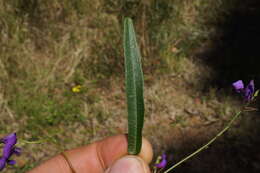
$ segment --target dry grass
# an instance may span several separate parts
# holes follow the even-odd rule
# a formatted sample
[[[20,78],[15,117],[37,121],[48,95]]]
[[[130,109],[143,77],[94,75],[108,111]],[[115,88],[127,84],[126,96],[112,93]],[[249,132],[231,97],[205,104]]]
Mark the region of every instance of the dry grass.
[[[52,122],[42,124],[34,125],[35,121],[30,122],[26,115],[17,114],[13,111],[14,115],[9,114],[7,109],[1,113],[1,124],[7,122],[13,126],[1,126],[3,134],[8,133],[13,131],[17,131],[20,139],[32,141],[44,139],[44,141],[38,144],[29,144],[21,142],[19,144],[23,149],[23,155],[18,160],[17,168],[25,166],[24,171],[38,163],[63,150],[86,144],[110,135],[121,133],[125,133],[127,129],[126,105],[125,101],[124,84],[120,76],[119,78],[112,78],[97,84],[90,81],[86,81],[81,85],[88,91],[72,95],[68,103],[76,99],[81,101],[79,112],[83,117],[72,121],[59,122],[56,126],[52,126]],[[178,75],[160,75],[146,76],[145,94],[146,116],[144,130],[144,136],[151,140],[157,155],[172,146],[180,149],[187,139],[207,138],[213,135],[222,123],[221,119],[228,117],[234,113],[230,100],[225,106],[214,96],[215,92],[212,91],[213,96],[208,96],[198,90],[195,92],[193,88],[198,86],[205,78],[193,74],[200,74],[202,69],[190,68],[194,71],[189,73],[184,71]],[[61,86],[60,88],[55,87],[52,93],[55,91],[60,100],[65,98],[59,95],[65,92],[70,92],[70,87]],[[221,116],[217,115],[217,111],[223,106],[231,111],[226,112]],[[192,61],[186,60],[186,67],[195,66]],[[202,132],[207,129],[206,137]],[[2,107],[9,104],[2,103]],[[165,135],[166,132],[172,135]],[[10,168],[11,173],[14,170]],[[52,87],[53,83],[49,82]],[[207,96],[206,100],[202,99]],[[14,119],[9,117],[14,116]]]

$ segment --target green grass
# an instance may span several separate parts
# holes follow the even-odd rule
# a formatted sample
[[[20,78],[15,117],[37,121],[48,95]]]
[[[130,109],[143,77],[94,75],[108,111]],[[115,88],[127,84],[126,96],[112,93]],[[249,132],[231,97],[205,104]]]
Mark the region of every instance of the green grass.
[[[28,118],[28,122],[29,122],[28,126],[35,124],[43,126],[48,125],[56,125],[62,121],[69,122],[81,117],[80,113],[81,105],[82,100],[79,97],[75,96],[71,93],[65,93],[59,98],[55,98],[55,93],[51,92],[52,93],[43,93],[39,92],[39,94],[31,93],[30,88],[27,92],[19,93],[13,97],[9,103],[9,107],[19,114],[16,115],[21,116],[26,115]]]

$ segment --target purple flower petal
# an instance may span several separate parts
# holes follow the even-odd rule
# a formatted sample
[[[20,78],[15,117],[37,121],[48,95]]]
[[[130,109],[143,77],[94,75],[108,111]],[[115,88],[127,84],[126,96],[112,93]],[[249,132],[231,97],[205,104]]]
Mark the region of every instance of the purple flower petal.
[[[7,162],[9,165],[13,165],[17,163],[16,162],[15,160],[7,160]]]
[[[163,154],[162,157],[162,159],[160,163],[156,164],[155,163],[155,167],[160,168],[165,168],[167,164],[166,154]]]
[[[244,88],[244,84],[243,84],[242,80],[238,80],[240,81],[237,81],[232,84],[235,89],[237,92],[242,94],[244,98],[244,100],[248,102],[252,100],[255,90],[254,84],[254,80],[251,80],[247,86],[245,87],[247,88]]]
[[[12,155],[13,154],[17,154],[17,155],[21,153],[21,149],[17,147],[15,147],[16,141],[17,143],[16,133],[13,133],[1,139],[1,142],[4,143],[3,152],[2,157],[0,157],[0,171],[5,168],[6,163],[11,164],[9,165],[14,165],[15,163],[15,161],[13,160],[9,160],[9,159]]]
[[[254,92],[255,87],[254,89],[254,80],[250,80],[249,85],[248,83],[248,87],[251,87]]]
[[[239,81],[234,82],[232,85],[237,92],[239,93],[244,89],[244,85],[242,80],[237,80]]]
[[[17,140],[16,135],[16,133],[11,133],[11,134],[3,138],[2,139],[3,143],[6,144],[8,143],[13,145],[16,144]]]
[[[9,146],[4,146],[3,150],[3,154],[2,157],[5,158],[9,158],[11,156],[11,152],[12,148]]]
[[[254,82],[252,79],[245,89],[244,94],[245,99],[246,101],[250,101],[252,99],[254,92]]]
[[[5,158],[0,158],[0,171],[3,170],[6,164],[6,162]]]
[[[167,165],[167,161],[165,160],[163,160],[159,163],[154,165],[158,168],[163,168]]]

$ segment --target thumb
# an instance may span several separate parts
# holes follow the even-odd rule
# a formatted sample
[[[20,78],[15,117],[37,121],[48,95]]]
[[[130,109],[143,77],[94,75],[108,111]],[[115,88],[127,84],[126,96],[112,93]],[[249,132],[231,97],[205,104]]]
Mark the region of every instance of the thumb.
[[[106,172],[107,173],[150,173],[150,171],[147,164],[139,157],[135,156],[125,156],[116,161]]]

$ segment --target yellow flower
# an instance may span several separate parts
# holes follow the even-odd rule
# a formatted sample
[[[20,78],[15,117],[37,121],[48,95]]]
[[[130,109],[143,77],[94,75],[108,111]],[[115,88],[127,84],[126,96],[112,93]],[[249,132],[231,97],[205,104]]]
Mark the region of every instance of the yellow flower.
[[[81,85],[77,85],[72,88],[72,92],[77,93],[79,93],[81,90],[82,86]]]

